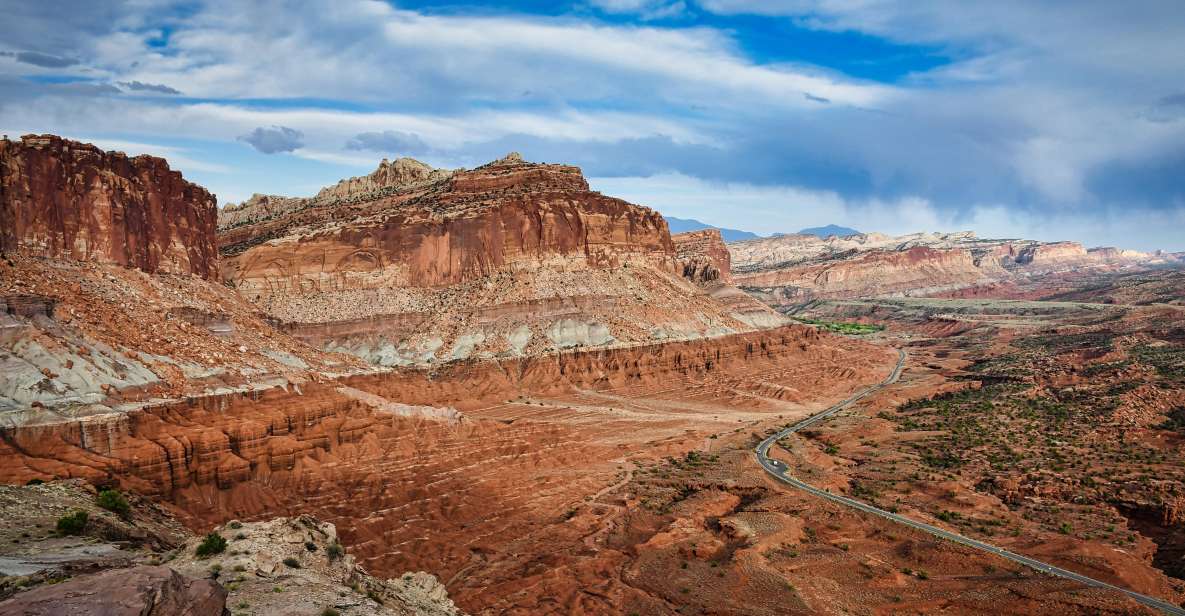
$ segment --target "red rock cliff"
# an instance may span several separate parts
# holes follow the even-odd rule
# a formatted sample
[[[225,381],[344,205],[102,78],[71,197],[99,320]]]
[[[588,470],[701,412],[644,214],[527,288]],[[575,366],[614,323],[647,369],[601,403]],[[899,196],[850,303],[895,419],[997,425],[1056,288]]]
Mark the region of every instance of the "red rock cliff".
[[[108,262],[152,272],[192,273],[211,280],[218,276],[215,234],[217,213],[216,198],[201,187],[187,181],[163,159],[149,156],[129,157],[119,152],[105,152],[96,147],[50,135],[25,135],[20,141],[0,140],[0,251],[85,261]]]
[[[636,256],[653,257],[674,266],[674,249],[665,220],[655,211],[590,191],[578,168],[564,165],[532,164],[512,156],[472,170],[423,177],[437,181],[411,183],[405,192],[396,183],[380,186],[372,180],[357,194],[349,190],[350,180],[282,216],[252,222],[248,212],[234,210],[236,225],[225,228],[219,239],[227,258],[226,276],[251,287],[303,289],[333,287],[347,274],[377,275],[396,278],[401,286],[440,287],[475,280],[508,266],[554,256],[580,257],[592,266],[612,266]],[[295,242],[266,242],[283,236]]]

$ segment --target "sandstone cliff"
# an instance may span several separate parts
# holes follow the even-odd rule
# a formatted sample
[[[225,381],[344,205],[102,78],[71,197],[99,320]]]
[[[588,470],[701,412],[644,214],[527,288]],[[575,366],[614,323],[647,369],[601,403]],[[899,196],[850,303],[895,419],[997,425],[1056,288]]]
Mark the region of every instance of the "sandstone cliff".
[[[11,253],[20,252],[36,256],[113,263],[150,272],[188,273],[207,278],[217,278],[217,253],[214,238],[217,212],[215,197],[202,188],[183,179],[164,159],[148,156],[129,157],[119,152],[105,152],[92,145],[75,142],[50,135],[25,135],[20,141],[0,140],[0,252]]]
[[[756,321],[685,278],[665,221],[657,212],[591,191],[578,168],[564,165],[527,163],[514,154],[473,170],[441,171],[408,159],[385,162],[371,175],[344,181],[306,200],[257,199],[224,212],[219,240],[224,256],[223,275],[240,293],[274,319],[279,328],[323,349],[349,352],[381,365],[411,364],[463,358],[531,354],[584,346],[610,346],[747,331]]]

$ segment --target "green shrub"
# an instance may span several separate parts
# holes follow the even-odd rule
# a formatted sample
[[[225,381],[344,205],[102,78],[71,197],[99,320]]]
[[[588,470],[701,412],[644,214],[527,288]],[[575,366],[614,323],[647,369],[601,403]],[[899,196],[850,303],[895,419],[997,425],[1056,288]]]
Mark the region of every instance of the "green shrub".
[[[198,557],[203,558],[224,552],[228,542],[218,533],[210,532],[203,540],[196,549],[195,553]]]
[[[329,546],[326,551],[328,556],[330,560],[336,560],[340,558],[345,554],[345,550],[340,544],[335,542]]]
[[[83,510],[77,510],[69,514],[65,515],[58,519],[56,527],[58,532],[64,535],[77,535],[81,534],[87,523],[90,514]]]
[[[112,489],[101,490],[98,496],[97,501],[98,506],[123,516],[125,516],[130,513],[130,506],[127,500],[119,491]]]
[[[287,557],[282,561],[287,567],[296,569],[301,568],[301,564],[296,558],[292,557]]]
[[[340,615],[339,611],[331,607],[327,607],[321,612],[321,616],[338,616]]]

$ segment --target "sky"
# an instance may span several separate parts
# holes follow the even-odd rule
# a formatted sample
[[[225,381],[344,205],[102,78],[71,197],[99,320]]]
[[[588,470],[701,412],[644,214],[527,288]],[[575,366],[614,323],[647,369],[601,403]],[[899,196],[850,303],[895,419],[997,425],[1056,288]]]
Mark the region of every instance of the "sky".
[[[308,196],[341,178],[370,172],[383,157],[412,156],[439,167],[474,167],[516,150],[529,160],[580,165],[593,188],[678,217],[767,234],[829,224],[890,233],[973,230],[983,236],[1061,240],[1144,249],[1185,250],[1185,3],[1178,0],[952,2],[941,0],[624,0],[447,2],[352,0],[156,0],[35,2],[0,0],[0,129],[4,134],[53,133],[133,154],[156,153],[228,204],[257,193]]]

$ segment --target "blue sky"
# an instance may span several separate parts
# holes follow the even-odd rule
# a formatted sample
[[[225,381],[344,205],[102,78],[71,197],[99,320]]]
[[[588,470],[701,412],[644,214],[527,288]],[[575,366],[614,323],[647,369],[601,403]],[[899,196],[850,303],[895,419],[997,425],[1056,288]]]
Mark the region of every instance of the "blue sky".
[[[454,2],[155,0],[35,3],[0,0],[0,130],[10,135],[49,131],[132,153],[156,153],[230,203],[256,192],[305,196],[342,177],[367,173],[384,157],[411,155],[441,167],[472,167],[516,149],[531,160],[580,164],[596,189],[679,216],[766,233],[831,223],[891,233],[972,229],[985,236],[1080,240],[1088,244],[1185,251],[1185,5],[1178,2],[1053,2],[1006,0],[990,3],[865,0],[625,0]]]

